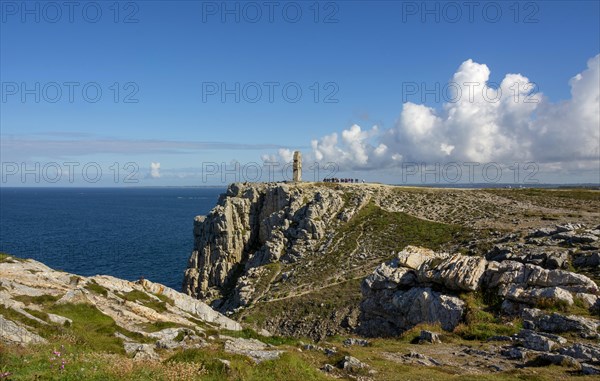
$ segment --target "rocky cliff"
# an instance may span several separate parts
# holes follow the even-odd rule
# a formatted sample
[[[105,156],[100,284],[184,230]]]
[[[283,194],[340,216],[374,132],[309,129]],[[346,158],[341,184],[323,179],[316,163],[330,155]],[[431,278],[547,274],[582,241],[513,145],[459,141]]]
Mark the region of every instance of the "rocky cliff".
[[[345,193],[328,186],[313,186],[306,184],[232,184],[220,198],[216,207],[206,216],[197,216],[194,223],[194,248],[184,275],[183,292],[207,301],[217,300],[216,306],[226,311],[231,311],[247,305],[259,296],[252,284],[263,266],[274,262],[293,263],[313,255],[340,224],[347,221],[370,200],[372,192],[368,187],[355,187],[351,198]]]
[[[597,295],[593,289],[574,285],[583,275],[562,271],[573,266],[593,274],[597,267],[593,262],[598,249],[598,232],[595,228],[600,215],[595,208],[597,192],[571,191],[444,189],[399,187],[371,184],[293,183],[231,184],[207,216],[198,216],[194,222],[194,248],[184,275],[183,291],[241,322],[281,335],[308,336],[317,339],[344,332],[398,334],[423,321],[441,322],[443,328],[451,330],[464,323],[468,308],[457,294],[461,292],[492,294],[486,290],[500,291],[497,297],[508,302],[529,302],[535,299],[568,297],[560,290],[578,293]],[[383,290],[375,279],[374,286],[365,288],[364,278],[371,279],[379,272],[390,273],[390,266],[399,266]],[[423,252],[411,254],[404,264],[395,262],[408,245],[424,246]],[[399,314],[406,320],[395,328],[386,323]],[[404,308],[415,308],[422,304],[427,311],[406,315]],[[524,279],[534,276],[552,278],[533,284]],[[569,224],[575,214],[580,224]],[[537,267],[552,272],[538,274]],[[394,265],[381,265],[391,259]],[[406,275],[396,279],[402,270]]]
[[[333,378],[370,380],[411,379],[454,379],[460,375],[480,379],[581,379],[580,375],[600,375],[600,290],[600,192],[583,190],[470,190],[413,188],[366,184],[232,184],[212,211],[194,222],[195,245],[183,284],[188,296],[147,280],[130,282],[106,276],[83,277],[54,270],[36,261],[17,259],[0,253],[0,379],[96,379],[119,380],[273,379],[324,380]],[[229,317],[208,307],[209,302]]]

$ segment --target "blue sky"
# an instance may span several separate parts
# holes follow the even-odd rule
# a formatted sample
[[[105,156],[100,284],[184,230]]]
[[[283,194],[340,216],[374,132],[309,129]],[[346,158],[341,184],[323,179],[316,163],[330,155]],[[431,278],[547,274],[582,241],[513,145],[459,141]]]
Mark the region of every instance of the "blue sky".
[[[491,150],[503,155],[484,154],[485,148],[473,150],[461,141],[481,139],[474,135],[457,135],[467,127],[450,124],[444,100],[436,102],[433,95],[422,101],[420,92],[407,96],[407,82],[433,88],[447,84],[469,59],[490,69],[489,81],[500,83],[508,73],[521,74],[544,96],[544,109],[529,110],[527,129],[557,110],[546,111],[571,100],[570,78],[588,69],[593,82],[597,63],[587,63],[600,53],[600,13],[598,1],[478,2],[471,17],[463,2],[405,2],[399,1],[277,2],[271,20],[264,2],[228,2],[225,10],[222,2],[180,1],[151,1],[119,2],[117,15],[114,2],[80,2],[69,21],[69,9],[60,2],[3,2],[0,11],[0,75],[2,94],[0,118],[2,141],[3,185],[70,185],[61,179],[58,183],[35,182],[33,174],[21,181],[21,162],[33,168],[52,162],[64,168],[63,162],[96,163],[105,171],[101,181],[91,184],[76,173],[74,185],[115,185],[109,165],[133,162],[139,167],[137,185],[202,185],[222,182],[217,178],[201,178],[202,162],[262,162],[267,155],[284,162],[289,150],[300,149],[307,158],[325,163],[340,157],[342,175],[395,183],[402,162],[443,162],[439,155],[411,149],[409,143],[439,145],[435,138],[416,140],[407,117],[401,118],[405,101],[433,109],[444,122],[439,123],[445,134],[442,143],[452,147],[452,161],[480,159],[502,163],[539,161],[542,181],[598,182],[596,112],[593,105],[582,131],[592,143],[590,154],[575,158],[571,150],[552,158],[539,153],[554,150],[555,139],[521,154],[527,148],[503,149],[516,141],[501,140],[506,134],[521,142],[532,137],[523,133],[508,134],[514,115],[495,117],[500,120]],[[366,135],[357,140],[340,138],[356,124]],[[310,143],[335,133],[338,143],[325,147]],[[240,102],[230,93],[223,101],[220,86],[233,90],[238,83]],[[375,160],[375,150],[383,144],[389,153]],[[76,83],[71,103],[67,83]],[[272,103],[265,83],[274,83]],[[97,88],[103,91],[97,102],[92,103]],[[292,102],[298,88],[303,91],[297,102]],[[34,92],[23,97],[23,85]],[[88,99],[81,91],[87,83]],[[287,83],[287,96],[281,91]],[[18,172],[11,163],[19,163]]]

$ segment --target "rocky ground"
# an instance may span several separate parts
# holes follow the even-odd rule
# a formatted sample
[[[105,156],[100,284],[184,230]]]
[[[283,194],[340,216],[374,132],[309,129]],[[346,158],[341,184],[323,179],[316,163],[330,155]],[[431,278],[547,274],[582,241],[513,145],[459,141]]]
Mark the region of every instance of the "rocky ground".
[[[82,277],[51,269],[38,262],[0,255],[0,379],[155,379],[308,380],[333,379],[387,380],[474,379],[591,379],[600,377],[600,191],[587,190],[478,190],[413,188],[366,184],[232,184],[208,216],[198,216],[194,223],[195,246],[183,281],[184,294],[149,281],[129,282],[106,276]]]
[[[240,324],[218,313],[202,302],[162,285],[146,280],[131,282],[108,276],[83,277],[54,270],[37,261],[18,259],[3,255],[0,265],[0,321],[3,328],[0,332],[2,342],[12,344],[47,343],[44,334],[79,324],[70,317],[101,316],[111,320],[115,338],[123,342],[123,349],[136,357],[159,358],[150,342],[158,348],[172,349],[183,346],[188,347],[202,346],[205,342],[205,331],[219,329],[238,331],[242,329]]]
[[[358,334],[370,337],[399,337],[423,323],[433,324],[438,333],[453,334],[455,339],[485,342],[492,337],[520,348],[524,346],[522,337],[531,334],[534,340],[554,340],[553,351],[530,363],[559,363],[565,359],[557,350],[575,342],[549,335],[563,334],[587,338],[593,346],[597,339],[600,200],[600,192],[580,189],[560,190],[510,189],[481,190],[416,188],[355,184],[320,184],[233,184],[210,215],[198,217],[195,224],[195,246],[184,281],[184,291],[209,303],[218,310],[256,329],[265,329],[280,335],[325,340],[334,335]],[[500,353],[516,353],[500,346],[486,356],[501,361],[513,361]],[[520,360],[530,358],[535,347],[522,350]],[[423,246],[422,254],[406,251],[408,245]],[[493,362],[479,359],[480,367],[488,371]],[[397,265],[401,255],[409,256],[408,265]],[[594,358],[587,358],[584,368],[596,366]],[[409,355],[402,363],[419,361]],[[563,332],[556,332],[558,326],[572,327]],[[414,263],[416,257],[422,258],[423,263]]]

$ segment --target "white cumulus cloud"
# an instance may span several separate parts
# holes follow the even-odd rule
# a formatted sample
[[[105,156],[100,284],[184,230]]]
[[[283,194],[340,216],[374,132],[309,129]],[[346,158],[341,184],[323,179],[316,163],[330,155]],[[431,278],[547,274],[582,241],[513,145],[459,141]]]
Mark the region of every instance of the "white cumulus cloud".
[[[534,161],[559,170],[568,168],[593,169],[599,167],[600,123],[600,54],[587,61],[587,68],[570,80],[571,96],[568,100],[556,103],[550,102],[547,98],[530,79],[520,74],[506,74],[499,85],[490,83],[490,70],[487,65],[467,60],[460,65],[447,87],[450,91],[439,111],[421,104],[409,102],[403,104],[398,120],[392,128],[381,130],[377,126],[367,129],[355,124],[339,134],[335,132],[311,141],[311,153],[306,155],[308,159],[320,162],[336,162],[340,168],[353,170],[396,167],[403,162],[440,162],[461,161],[510,163],[515,162]],[[280,150],[279,157],[284,161],[291,161],[291,150]]]

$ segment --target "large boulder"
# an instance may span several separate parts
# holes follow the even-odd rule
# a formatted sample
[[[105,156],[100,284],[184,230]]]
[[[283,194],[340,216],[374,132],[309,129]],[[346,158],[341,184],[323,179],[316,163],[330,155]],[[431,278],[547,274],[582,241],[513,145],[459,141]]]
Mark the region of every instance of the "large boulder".
[[[367,336],[392,336],[397,335],[421,323],[439,323],[444,330],[451,331],[461,322],[464,311],[464,302],[456,297],[447,295],[434,291],[430,288],[415,288],[407,290],[384,290],[371,292],[361,303],[362,313],[360,331]]]
[[[434,252],[434,251],[426,248],[408,245],[402,251],[397,254],[397,266],[415,270],[420,269],[423,264],[430,261],[435,258],[444,258],[448,255]]]
[[[560,353],[583,361],[596,362],[600,362],[600,346],[591,344],[577,343],[571,346],[563,348],[559,350]]]
[[[569,258],[568,251],[562,248],[551,249],[547,247],[537,248],[539,247],[518,249],[512,246],[507,246],[495,245],[486,255],[486,260],[500,262],[507,260],[511,260],[523,263],[527,263],[539,266],[548,269],[563,269],[568,267]]]
[[[399,267],[396,260],[388,263],[384,263],[378,266],[374,272],[365,278],[363,285],[366,289],[378,290],[387,289],[395,289],[399,287],[405,287],[412,286],[417,284],[417,278],[415,272],[407,268]]]
[[[542,302],[551,301],[558,304],[572,305],[574,302],[573,297],[571,293],[559,287],[526,288],[514,284],[507,288],[504,296],[507,299],[516,302],[524,303],[532,305],[536,305]]]
[[[369,367],[368,365],[362,362],[356,358],[351,356],[344,356],[344,358],[338,362],[337,366],[340,368],[349,372],[357,372],[361,370]]]
[[[160,356],[155,352],[153,345],[149,344],[143,344],[132,342],[124,342],[124,348],[125,352],[132,357],[137,360],[159,360]]]
[[[517,337],[525,348],[534,350],[539,351],[547,352],[551,351],[557,347],[561,343],[558,341],[566,342],[566,340],[558,336],[552,337],[529,330],[524,329],[519,332]]]
[[[465,291],[476,291],[485,272],[487,261],[480,257],[473,257],[457,254],[452,256],[424,262],[418,269],[418,279],[420,283],[433,283],[441,285],[450,290]]]
[[[598,329],[600,326],[600,322],[596,320],[575,315],[563,315],[555,312],[547,314],[538,309],[531,309],[525,308],[522,313],[525,328],[551,333],[557,333],[574,332],[585,338],[597,338],[599,335]]]
[[[594,281],[584,275],[562,270],[548,270],[536,265],[529,264],[525,264],[515,261],[508,260],[500,262],[489,262],[483,281],[484,288],[495,288],[502,287],[507,288],[514,284],[526,287],[559,287],[571,292],[579,292],[598,293],[598,286]]]
[[[600,252],[595,251],[589,254],[581,254],[576,256],[573,261],[573,266],[580,268],[600,268]]]
[[[142,280],[140,283],[143,289],[155,294],[167,296],[172,301],[174,306],[183,311],[196,316],[209,323],[215,324],[225,329],[238,331],[242,329],[242,326],[237,322],[228,318],[214,310],[205,303],[190,296],[176,291],[161,284],[152,282],[148,280]]]
[[[284,352],[279,350],[270,350],[267,345],[260,341],[255,339],[234,338],[226,337],[222,337],[227,339],[224,346],[225,352],[244,355],[251,358],[254,362],[259,363],[263,361],[276,359]]]
[[[378,267],[376,271],[367,278],[371,287],[393,288],[399,286],[413,286],[417,284],[437,284],[451,290],[461,291],[474,291],[478,289],[481,279],[485,272],[487,261],[480,257],[474,257],[457,254],[437,253],[428,249],[412,246],[408,246],[398,254],[395,259]]]

